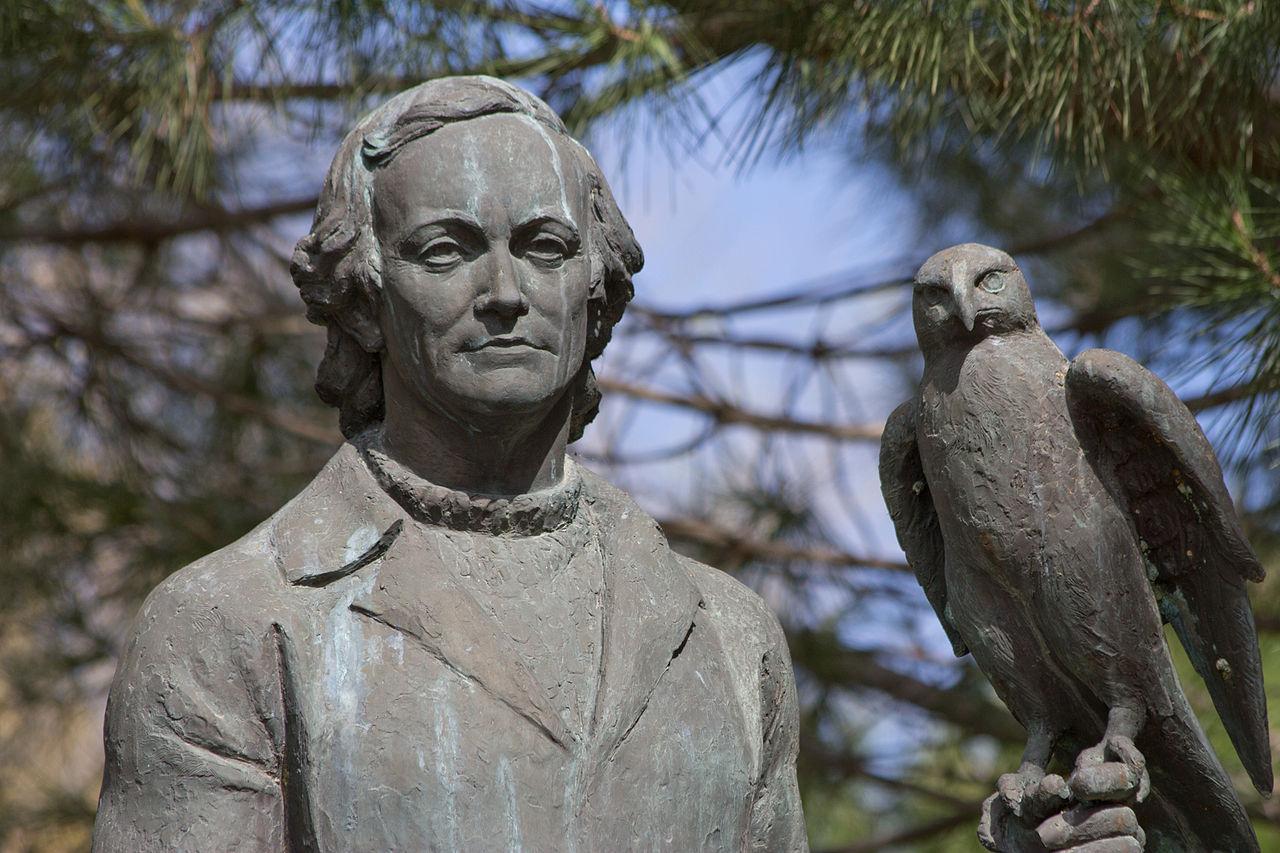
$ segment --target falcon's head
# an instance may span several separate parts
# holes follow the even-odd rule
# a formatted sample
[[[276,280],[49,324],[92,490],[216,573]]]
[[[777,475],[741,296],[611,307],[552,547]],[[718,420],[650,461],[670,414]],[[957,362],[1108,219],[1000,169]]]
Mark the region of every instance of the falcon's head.
[[[915,277],[913,300],[913,320],[921,349],[926,352],[956,345],[969,346],[984,337],[1037,328],[1038,324],[1034,303],[1023,275],[1011,257],[1003,251],[977,243],[964,243],[941,251],[929,258],[920,268]]]

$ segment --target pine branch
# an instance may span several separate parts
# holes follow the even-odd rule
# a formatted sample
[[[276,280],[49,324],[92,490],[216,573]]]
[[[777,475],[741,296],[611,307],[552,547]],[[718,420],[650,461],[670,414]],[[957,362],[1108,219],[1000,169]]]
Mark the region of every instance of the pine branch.
[[[106,226],[82,228],[38,227],[0,231],[0,241],[74,246],[92,243],[129,243],[152,244],[176,237],[203,231],[231,231],[283,216],[308,212],[315,209],[317,198],[312,195],[239,210],[229,210],[213,207],[203,207],[173,218],[154,218],[120,221]]]
[[[1230,220],[1233,228],[1242,245],[1244,252],[1259,274],[1276,292],[1280,297],[1280,276],[1266,254],[1260,250],[1254,240],[1251,232],[1246,226],[1244,215],[1240,209],[1236,208],[1231,213]]]
[[[820,436],[842,441],[878,441],[883,429],[883,423],[863,424],[834,424],[752,412],[727,402],[695,394],[679,394],[638,385],[602,376],[598,381],[599,387],[603,390],[650,402],[695,411],[711,417],[716,423],[724,425],[741,425],[765,431],[794,433]]]
[[[677,347],[693,347],[700,346],[761,351],[797,356],[815,361],[855,360],[859,359],[884,360],[901,358],[917,352],[916,347],[890,347],[876,348],[854,347],[817,340],[812,343],[801,343],[776,338],[684,333],[673,328],[658,327],[640,330],[632,329],[626,330],[627,335],[642,332],[658,334]]]
[[[628,310],[641,314],[656,325],[666,325],[700,319],[723,318],[730,316],[811,305],[826,304],[911,286],[913,273],[871,281],[858,281],[834,288],[829,286],[829,281],[858,276],[855,271],[814,281],[806,281],[772,294],[726,303],[712,303],[688,309],[668,311],[635,304]],[[1042,236],[1008,246],[1003,249],[1016,259],[1025,256],[1037,256],[1065,250],[1115,224],[1130,213],[1126,208],[1114,207],[1105,213],[1082,225],[1059,233]],[[911,267],[912,271],[926,259],[921,257]]]
[[[669,518],[659,519],[659,524],[669,538],[691,542],[725,552],[725,556],[739,560],[748,559],[781,563],[806,563],[848,568],[869,568],[900,572],[911,572],[907,563],[862,555],[857,555],[832,548],[798,546],[781,541],[759,539],[742,530],[725,528],[710,522],[691,518]]]
[[[844,752],[837,752],[822,748],[817,738],[811,738],[800,752],[801,772],[833,771],[842,779],[860,778],[880,787],[926,798],[958,810],[970,807],[970,801],[959,798],[945,791],[909,780],[873,771],[867,768],[865,758]]]
[[[1273,393],[1280,389],[1280,376],[1272,376],[1268,375],[1184,400],[1185,405],[1193,412],[1203,411],[1255,397]]]
[[[237,393],[190,372],[179,372],[149,360],[130,347],[96,330],[72,325],[50,314],[42,314],[42,319],[55,333],[79,339],[96,352],[114,357],[150,375],[169,388],[183,393],[207,397],[228,411],[253,418],[268,426],[281,430],[304,440],[336,448],[343,440],[336,429],[324,425],[304,416]]]
[[[920,708],[969,732],[989,735],[1008,742],[1018,743],[1025,739],[1025,731],[1005,708],[990,701],[975,691],[936,686],[887,667],[877,662],[872,654],[845,648],[828,636],[817,632],[805,631],[788,635],[793,658],[826,684],[873,689],[901,702]]]

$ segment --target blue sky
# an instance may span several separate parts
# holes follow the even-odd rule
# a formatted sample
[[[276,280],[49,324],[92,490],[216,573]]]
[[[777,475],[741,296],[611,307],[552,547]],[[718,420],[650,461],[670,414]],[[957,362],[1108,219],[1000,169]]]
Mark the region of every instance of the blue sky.
[[[873,281],[910,273],[922,257],[943,246],[922,246],[913,199],[875,166],[853,162],[835,146],[817,146],[785,158],[765,157],[748,169],[724,160],[722,146],[713,139],[679,157],[670,157],[671,145],[612,138],[606,127],[589,141],[646,253],[646,267],[636,278],[636,304],[667,310],[686,310],[794,290],[811,281],[817,288],[852,279]],[[875,443],[838,444],[816,439],[787,438],[785,450],[773,449],[769,464],[804,491],[819,510],[826,533],[851,552],[901,559],[879,492]],[[698,503],[719,489],[743,483],[759,468],[763,452],[758,434],[742,427],[726,429],[713,449],[663,462],[616,467],[607,473],[656,515],[716,511]],[[906,289],[824,309],[773,310],[736,318],[728,325],[709,320],[701,331],[782,338],[808,345],[816,337],[849,344],[912,343]],[[909,392],[901,374],[880,362],[845,362],[829,376],[813,375],[799,394],[798,411],[818,421],[832,418],[823,398],[835,396],[848,408],[837,409],[836,419],[852,423],[882,421]],[[796,363],[771,355],[747,356],[714,349],[699,363],[711,392],[763,413],[779,412],[796,379]],[[890,647],[901,640],[892,618],[908,619],[926,655],[945,661],[951,657],[944,635],[928,607],[903,609],[893,603],[897,596],[869,596],[886,620],[868,619],[834,586],[828,595],[817,595],[815,618],[842,613],[841,632],[852,645]],[[599,448],[614,429],[627,424],[625,451],[634,453],[676,445],[699,432],[702,416],[660,406],[642,405],[607,395],[601,416],[578,447],[588,453]],[[692,391],[679,367],[667,364],[651,373],[639,367],[654,348],[622,331],[597,366],[601,375],[620,375],[656,386]],[[867,583],[891,586],[923,599],[910,578],[869,577]],[[886,743],[900,743],[901,731],[887,734]]]

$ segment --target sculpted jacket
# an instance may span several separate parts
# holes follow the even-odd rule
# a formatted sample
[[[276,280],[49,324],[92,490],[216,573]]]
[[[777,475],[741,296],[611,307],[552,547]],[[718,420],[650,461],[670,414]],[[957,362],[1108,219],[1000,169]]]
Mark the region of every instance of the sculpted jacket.
[[[505,534],[460,532],[446,501],[442,524],[424,517],[361,447],[348,442],[300,495],[244,538],[170,576],[144,603],[111,691],[106,722],[106,768],[94,838],[97,853],[253,851],[805,851],[807,847],[796,781],[797,707],[791,666],[782,632],[759,598],[729,576],[672,553],[656,524],[627,495],[569,462],[574,487],[542,508],[510,507]],[[543,580],[520,576],[543,555],[567,578],[553,594],[587,596],[599,606],[577,609],[591,618],[531,624],[515,590]],[[532,521],[544,526],[515,535]]]

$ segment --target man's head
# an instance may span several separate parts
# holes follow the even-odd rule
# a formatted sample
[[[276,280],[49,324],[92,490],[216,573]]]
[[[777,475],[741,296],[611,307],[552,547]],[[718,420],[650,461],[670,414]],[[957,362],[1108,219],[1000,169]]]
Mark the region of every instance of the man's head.
[[[298,243],[291,268],[311,321],[328,327],[328,344],[316,385],[322,400],[340,408],[342,432],[352,435],[383,416],[384,406],[380,361],[385,358],[409,393],[456,419],[487,413],[527,414],[568,392],[574,395],[571,440],[595,414],[599,396],[589,362],[601,353],[632,294],[631,275],[641,267],[643,257],[596,164],[545,104],[515,87],[485,76],[435,79],[398,95],[365,118],[344,140],[329,172],[311,232]]]

